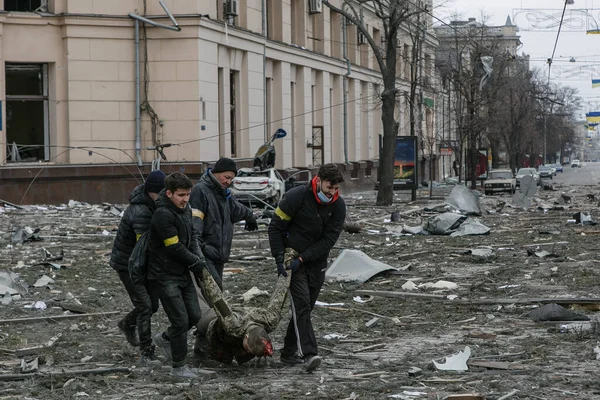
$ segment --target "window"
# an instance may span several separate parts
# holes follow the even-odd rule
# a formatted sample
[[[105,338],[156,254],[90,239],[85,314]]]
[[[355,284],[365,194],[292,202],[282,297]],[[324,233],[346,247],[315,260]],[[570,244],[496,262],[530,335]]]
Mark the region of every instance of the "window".
[[[230,122],[231,156],[235,158],[237,156],[238,142],[238,136],[239,132],[237,131],[238,109],[238,98],[239,72],[234,70],[230,70],[230,79],[229,83],[230,95]]]
[[[33,12],[38,11],[47,11],[47,0],[4,0],[4,10],[7,11]]]
[[[49,148],[48,115],[48,64],[14,64],[6,63],[5,71],[6,81],[6,130],[9,161],[31,161],[46,160],[50,159]]]

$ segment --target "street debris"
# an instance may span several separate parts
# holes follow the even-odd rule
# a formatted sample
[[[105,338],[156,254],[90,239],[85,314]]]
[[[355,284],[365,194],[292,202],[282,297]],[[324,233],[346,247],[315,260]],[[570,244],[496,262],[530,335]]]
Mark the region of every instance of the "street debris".
[[[46,287],[46,286],[55,282],[54,280],[46,275],[44,275],[38,279],[34,284],[33,286],[37,288]]]
[[[585,315],[572,311],[561,306],[557,304],[551,303],[553,304],[547,304],[530,312],[529,317],[535,321],[588,321],[591,319]]]
[[[467,220],[467,216],[454,213],[448,212],[429,218],[424,225],[424,229],[432,234],[437,235],[449,235],[457,230],[462,223]]]
[[[479,196],[473,191],[462,185],[455,185],[447,199],[446,197],[445,203],[451,206],[460,212],[466,215],[472,215],[479,216],[482,214]]]
[[[39,236],[40,228],[33,229],[28,226],[24,227],[17,227],[16,230],[11,237],[11,241],[16,244],[23,243],[31,241],[39,241],[44,240]]]
[[[458,229],[450,234],[451,237],[455,237],[471,235],[484,235],[489,234],[490,228],[481,223],[478,219],[470,219],[469,219],[458,227]]]
[[[531,200],[537,192],[537,183],[532,175],[526,175],[520,180],[520,185],[518,189],[513,196],[513,204],[518,207],[527,210],[531,205]]]
[[[374,260],[361,251],[357,250],[349,250],[347,249],[342,251],[336,259],[326,271],[326,279],[341,281],[349,281],[366,282],[374,276],[385,271],[396,270],[395,268],[376,260]]]
[[[461,372],[468,371],[467,361],[471,355],[471,350],[469,346],[465,346],[464,350],[460,351],[456,354],[450,356],[446,356],[444,363],[439,363],[432,359],[433,364],[437,370],[448,371],[457,371]]]
[[[582,212],[578,212],[572,215],[575,223],[580,224],[586,226],[596,225],[596,223],[592,218],[591,216]]]

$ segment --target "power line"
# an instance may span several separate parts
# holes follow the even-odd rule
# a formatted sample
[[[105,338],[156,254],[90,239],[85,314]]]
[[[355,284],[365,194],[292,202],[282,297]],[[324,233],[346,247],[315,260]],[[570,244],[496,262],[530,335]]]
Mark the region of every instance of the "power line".
[[[558,28],[557,34],[552,55],[550,59],[548,59],[548,85],[550,84],[551,68],[552,64],[555,54],[563,23],[565,13],[568,2],[568,0],[565,0],[560,22]]]

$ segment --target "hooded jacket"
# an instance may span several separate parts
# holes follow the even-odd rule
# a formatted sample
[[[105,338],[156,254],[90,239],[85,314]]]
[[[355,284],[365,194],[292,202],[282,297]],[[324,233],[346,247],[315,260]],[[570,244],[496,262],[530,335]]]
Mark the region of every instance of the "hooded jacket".
[[[110,262],[111,267],[118,271],[127,271],[130,257],[136,243],[140,236],[150,228],[150,224],[156,205],[145,190],[143,184],[136,187],[129,196],[129,206],[125,211],[122,218],[113,244]]]
[[[148,265],[147,280],[184,280],[191,279],[188,268],[198,261],[198,257],[202,258],[197,239],[197,235],[193,229],[192,220],[192,212],[188,203],[184,209],[177,208],[168,197],[164,188],[160,193],[156,203],[156,209],[152,218],[150,226],[148,253]]]
[[[277,208],[268,228],[268,232],[272,255],[278,263],[283,263],[285,248],[291,248],[298,252],[304,263],[326,261],[330,251],[335,244],[342,230],[346,214],[346,206],[344,200],[339,196],[334,197],[330,203],[321,203],[316,194],[316,186],[311,181],[307,185],[295,187],[286,193]]]
[[[252,214],[251,210],[237,201],[231,194],[228,189],[224,189],[209,169],[200,179],[198,183],[193,187],[190,198],[190,204],[192,208],[194,228],[199,232],[201,250],[206,258],[217,263],[226,263],[229,259],[233,236],[233,223],[249,218]]]

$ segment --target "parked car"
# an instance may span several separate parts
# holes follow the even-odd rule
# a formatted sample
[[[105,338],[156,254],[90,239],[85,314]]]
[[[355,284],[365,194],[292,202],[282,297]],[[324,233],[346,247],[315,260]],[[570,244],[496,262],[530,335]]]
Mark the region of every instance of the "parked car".
[[[580,160],[576,159],[574,159],[571,164],[571,168],[581,168],[581,164]]]
[[[526,175],[532,175],[538,186],[540,183],[540,178],[538,173],[536,169],[534,168],[520,168],[517,172],[516,177],[515,175],[516,183],[516,187],[520,187],[520,182],[522,178]]]
[[[542,178],[546,178],[553,179],[553,175],[552,168],[546,165],[542,165],[538,167],[538,173],[541,179]]]
[[[282,138],[286,136],[286,132],[282,129],[278,129],[268,142],[260,146],[255,155],[253,163],[253,168],[241,168],[232,182],[230,189],[232,193],[238,201],[248,204],[262,206],[266,204],[273,206],[277,205],[286,191],[295,186],[306,184],[312,177],[309,170],[301,170],[284,179],[278,171],[274,168],[275,162],[275,149],[272,143],[277,139]]]
[[[559,172],[563,173],[563,168],[562,164],[558,163],[556,163],[552,165],[555,167],[555,168],[557,172]]]
[[[488,177],[484,185],[484,191],[486,195],[501,192],[506,192],[514,194],[516,189],[516,181],[511,170],[498,169],[497,170],[492,170],[488,172]]]

